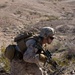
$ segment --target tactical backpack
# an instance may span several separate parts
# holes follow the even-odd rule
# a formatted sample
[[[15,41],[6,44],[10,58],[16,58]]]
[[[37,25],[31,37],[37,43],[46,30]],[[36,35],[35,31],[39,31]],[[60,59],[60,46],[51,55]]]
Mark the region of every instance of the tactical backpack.
[[[4,53],[5,57],[9,59],[10,61],[14,58],[16,49],[15,50],[15,45],[8,45],[6,48]]]
[[[16,42],[19,50],[20,51],[23,53],[25,52],[26,48],[27,48],[25,43],[29,38],[33,36],[33,33],[31,32],[24,32],[23,34],[19,34],[18,36],[14,38],[14,42]]]
[[[20,58],[21,59],[22,58],[24,52],[25,52],[26,49],[26,46],[25,43],[27,39],[32,36],[32,33],[31,32],[24,32],[24,33],[20,34],[14,38],[14,42],[16,42],[16,44],[10,44],[6,47],[4,54],[6,58],[8,58],[9,60],[12,60],[13,58]],[[18,51],[17,49],[20,49],[20,51]],[[16,45],[16,44],[18,44]],[[18,48],[17,48],[18,47]]]
[[[19,51],[16,49],[16,45],[12,45],[11,43],[11,45],[9,44],[6,48],[4,53],[5,57],[11,61],[14,59],[20,59],[20,61],[23,57],[23,54]]]
[[[25,32],[21,34],[20,34],[14,38],[14,43],[15,41],[17,45],[8,45],[6,48],[5,52],[5,56],[10,60],[12,60],[14,58],[18,58],[22,59],[23,55],[23,54],[26,50],[27,49],[26,45],[26,41],[33,38],[34,39],[37,41],[38,37],[33,35],[33,33],[31,32]]]

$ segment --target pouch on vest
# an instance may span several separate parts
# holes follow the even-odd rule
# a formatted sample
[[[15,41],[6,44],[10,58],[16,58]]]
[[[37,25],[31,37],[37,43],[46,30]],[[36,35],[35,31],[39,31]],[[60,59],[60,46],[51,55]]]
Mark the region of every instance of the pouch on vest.
[[[14,58],[16,49],[15,50],[15,45],[8,45],[6,48],[4,53],[5,57],[9,59],[10,60],[12,60]]]
[[[33,33],[29,32],[24,32],[23,34],[19,34],[18,36],[14,38],[14,42],[18,43],[17,44],[17,45],[22,53],[24,53],[26,49],[26,47],[25,43],[27,38],[31,37]]]

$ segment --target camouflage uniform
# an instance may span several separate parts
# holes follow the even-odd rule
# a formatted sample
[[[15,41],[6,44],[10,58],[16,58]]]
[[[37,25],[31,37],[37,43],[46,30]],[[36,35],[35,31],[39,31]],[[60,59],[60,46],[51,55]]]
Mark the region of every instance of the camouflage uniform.
[[[11,75],[42,75],[41,71],[37,65],[38,65],[39,61],[38,61],[39,60],[37,56],[35,56],[36,55],[37,49],[32,46],[35,44],[35,40],[32,39],[31,40],[29,40],[26,42],[27,49],[26,52],[24,53],[23,59],[24,59],[24,61],[23,60],[16,60],[14,59],[14,60],[12,60],[12,62],[11,62]],[[37,64],[37,65],[36,64]]]
[[[23,56],[23,60],[12,60],[11,65],[11,75],[48,75],[46,71],[44,72],[41,67],[41,70],[40,68],[39,61],[40,63],[39,59],[39,55],[35,53],[39,50],[36,48],[35,48],[34,44],[35,46],[36,42],[34,39],[30,39],[26,41],[27,50],[25,52]],[[44,38],[44,39],[46,38],[50,39],[49,38],[53,37],[54,33],[54,29],[50,27],[43,27],[40,33],[40,36]],[[47,41],[49,44],[50,42],[49,40],[49,43],[47,39]]]
[[[46,71],[44,73],[45,68],[44,71],[42,68],[43,64],[41,67],[41,62],[40,62],[38,54],[35,53],[39,50],[36,48],[35,49],[36,41],[33,39],[31,39],[26,42],[27,49],[25,53],[24,54],[23,58],[25,62],[31,63],[35,63],[39,68],[37,68],[41,70],[41,73],[39,74],[36,73],[39,71],[34,70],[36,74],[33,75],[48,75]],[[38,40],[40,39],[39,37]],[[41,43],[40,45],[42,46]]]
[[[42,75],[40,69],[39,71],[39,67],[35,64],[31,63],[33,64],[29,63],[24,62],[26,61],[20,60],[13,60],[11,63],[11,74],[9,75]]]
[[[36,52],[39,50],[33,46],[37,43],[36,42],[34,39],[31,39],[27,41],[26,44],[27,48],[26,52],[25,52],[23,57],[24,61],[31,63],[35,63],[39,65],[38,62],[39,64],[39,59],[37,55],[36,57]]]

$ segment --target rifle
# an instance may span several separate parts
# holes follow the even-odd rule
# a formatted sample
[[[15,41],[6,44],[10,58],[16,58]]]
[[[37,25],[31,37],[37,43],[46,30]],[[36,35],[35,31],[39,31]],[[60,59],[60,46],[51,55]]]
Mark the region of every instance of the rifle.
[[[51,73],[48,69],[49,72],[49,75],[51,74],[52,75],[58,75],[63,74],[63,72],[65,69],[65,67],[62,67],[57,64],[57,62],[52,59],[52,55],[51,52],[50,52],[47,50],[43,50],[43,49],[40,44],[38,44],[34,46],[38,49],[38,50],[37,54],[41,54],[41,53],[45,55],[47,58],[46,62],[44,63],[47,64],[45,63],[52,65],[52,67],[54,71],[54,72]]]
[[[57,62],[52,59],[52,56],[51,51],[50,53],[47,49],[45,53],[45,54],[47,57],[47,61],[45,61],[49,64],[50,64],[56,69],[58,64],[57,63]]]
[[[53,66],[54,69],[56,69],[58,64],[56,63],[57,62],[52,59],[52,55],[51,52],[50,52],[47,50],[43,50],[43,49],[39,43],[38,42],[35,46],[38,50],[36,54],[41,54],[41,53],[45,55],[47,58],[46,62],[44,63],[47,63]]]

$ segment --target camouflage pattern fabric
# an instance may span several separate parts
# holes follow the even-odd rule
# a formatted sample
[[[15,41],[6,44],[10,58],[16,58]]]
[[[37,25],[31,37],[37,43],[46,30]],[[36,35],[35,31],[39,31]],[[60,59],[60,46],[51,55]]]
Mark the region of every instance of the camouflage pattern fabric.
[[[42,67],[40,70],[39,60],[38,55],[37,57],[36,53],[38,49],[35,48],[34,45],[36,41],[33,39],[31,39],[26,42],[27,49],[23,56],[23,59],[25,60],[20,60],[16,59],[18,60],[14,59],[12,60],[11,65],[11,75],[49,75],[47,73],[42,70]]]
[[[11,65],[11,74],[9,75],[42,75],[41,71],[40,71],[38,66],[36,64],[28,63],[22,60],[12,60]]]

